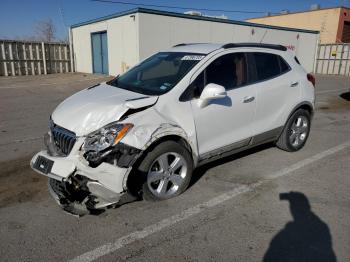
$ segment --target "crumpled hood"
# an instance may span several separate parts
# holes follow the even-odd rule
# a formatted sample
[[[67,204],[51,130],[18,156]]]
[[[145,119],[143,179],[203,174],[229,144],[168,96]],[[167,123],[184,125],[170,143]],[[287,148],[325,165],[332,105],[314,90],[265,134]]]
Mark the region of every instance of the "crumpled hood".
[[[103,83],[89,89],[85,89],[73,95],[62,102],[54,111],[52,115],[52,119],[54,123],[64,128],[74,132],[78,136],[82,136],[94,131],[112,122],[119,120],[128,109],[135,109],[148,106],[156,103],[158,96],[149,96],[122,89]]]

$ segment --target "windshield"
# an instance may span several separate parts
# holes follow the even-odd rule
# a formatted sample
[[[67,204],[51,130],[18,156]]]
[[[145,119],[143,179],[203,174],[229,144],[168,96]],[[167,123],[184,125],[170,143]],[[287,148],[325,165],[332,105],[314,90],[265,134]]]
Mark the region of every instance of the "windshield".
[[[152,56],[120,76],[109,82],[108,84],[124,89],[148,95],[160,95],[165,93],[172,89],[200,60],[204,58],[203,54],[177,52],[161,52]]]

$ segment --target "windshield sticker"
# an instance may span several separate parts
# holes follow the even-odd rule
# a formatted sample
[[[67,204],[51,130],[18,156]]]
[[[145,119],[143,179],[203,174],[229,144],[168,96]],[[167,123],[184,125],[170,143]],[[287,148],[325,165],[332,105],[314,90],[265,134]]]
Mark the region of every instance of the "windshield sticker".
[[[187,55],[183,57],[182,56],[181,60],[201,60],[205,57],[202,55]]]

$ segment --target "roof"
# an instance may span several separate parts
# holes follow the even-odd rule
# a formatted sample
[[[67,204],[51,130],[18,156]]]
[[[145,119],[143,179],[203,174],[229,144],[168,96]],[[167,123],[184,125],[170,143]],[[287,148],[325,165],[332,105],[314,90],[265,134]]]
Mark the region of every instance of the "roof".
[[[208,54],[212,52],[221,48],[227,49],[230,48],[259,48],[272,49],[282,51],[286,51],[287,49],[286,47],[279,45],[268,44],[262,43],[230,43],[224,44],[202,43],[185,43],[183,44],[179,44],[167,50],[169,52],[180,52],[189,53]]]
[[[201,16],[197,16],[179,13],[142,8],[132,9],[127,11],[116,13],[106,16],[71,25],[71,28],[75,28],[86,25],[104,21],[115,18],[129,15],[137,13],[141,13],[157,15],[173,17],[189,19],[194,20],[208,21],[221,23],[226,24],[231,24],[247,26],[264,28],[280,30],[289,31],[317,34],[319,33],[319,31],[300,29],[283,27],[267,25],[255,23],[225,19],[216,18]]]
[[[221,44],[201,43],[194,43],[190,44],[183,44],[177,45],[166,51],[175,52],[195,53],[205,54],[208,54],[218,49],[222,48],[223,45]]]
[[[257,19],[273,17],[280,16],[285,16],[297,14],[304,13],[314,12],[319,11],[335,9],[343,8],[346,9],[350,9],[349,7],[342,6],[338,6],[336,7],[320,8],[321,9],[309,10],[299,11],[295,12],[285,13],[270,15],[263,16],[259,17],[255,17],[247,19],[245,20],[247,21]]]

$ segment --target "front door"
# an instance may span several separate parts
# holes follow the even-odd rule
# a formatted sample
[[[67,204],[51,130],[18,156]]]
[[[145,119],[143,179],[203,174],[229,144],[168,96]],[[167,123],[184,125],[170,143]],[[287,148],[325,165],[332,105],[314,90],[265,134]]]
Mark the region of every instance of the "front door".
[[[108,68],[108,58],[107,37],[107,32],[97,32],[99,33],[95,33],[91,34],[92,49],[93,69],[93,73],[107,74],[109,73]]]
[[[219,151],[231,150],[243,146],[248,145],[251,137],[255,135],[254,120],[256,105],[256,91],[255,86],[248,84],[246,56],[244,53],[230,53],[222,56],[214,60],[196,79],[193,83],[194,88],[201,89],[207,84],[214,83],[225,87],[227,94],[226,98],[214,100],[202,109],[198,105],[198,98],[191,100],[196,129],[199,154],[202,159]],[[198,90],[197,95],[198,97],[202,90]]]

